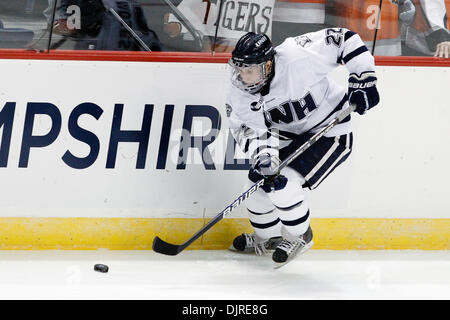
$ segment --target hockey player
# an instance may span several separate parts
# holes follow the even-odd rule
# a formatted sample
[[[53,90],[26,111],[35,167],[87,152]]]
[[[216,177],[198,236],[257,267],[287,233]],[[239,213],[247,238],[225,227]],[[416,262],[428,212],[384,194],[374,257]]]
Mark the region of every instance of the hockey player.
[[[268,35],[248,33],[239,39],[229,62],[232,68],[230,88],[226,98],[226,105],[230,129],[240,147],[251,155],[252,165],[248,175],[249,185],[264,177],[266,184],[246,201],[249,217],[255,233],[238,235],[229,249],[241,252],[255,252],[259,255],[273,251],[272,258],[275,263],[281,265],[309,249],[313,244],[309,210],[305,192],[305,188],[314,189],[339,165],[346,160],[352,148],[351,116],[347,117],[280,172],[274,172],[273,168],[328,123],[351,103],[357,106],[356,111],[362,115],[379,103],[379,95],[377,90],[374,59],[358,34],[343,28],[331,28],[287,39],[274,49]],[[326,76],[340,64],[345,64],[350,74],[347,91]]]

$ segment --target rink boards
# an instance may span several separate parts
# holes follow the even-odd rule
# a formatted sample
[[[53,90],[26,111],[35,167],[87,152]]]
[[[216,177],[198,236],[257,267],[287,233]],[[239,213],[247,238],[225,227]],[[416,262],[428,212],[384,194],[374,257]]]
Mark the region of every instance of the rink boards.
[[[224,59],[210,63],[142,61],[101,61],[0,59],[2,74],[0,81],[0,171],[2,177],[0,207],[0,249],[150,249],[155,234],[174,242],[183,242],[242,193],[249,163],[243,154],[234,148],[234,141],[228,131],[224,98],[226,93],[228,70]],[[447,128],[450,118],[447,93],[450,76],[448,67],[419,67],[378,65],[381,104],[364,116],[354,115],[354,150],[349,159],[309,195],[316,249],[448,249],[450,236],[450,198],[448,192],[450,149],[450,135]],[[192,249],[225,249],[236,234],[251,230],[242,206],[193,244]],[[331,77],[345,85],[347,74],[342,66]]]

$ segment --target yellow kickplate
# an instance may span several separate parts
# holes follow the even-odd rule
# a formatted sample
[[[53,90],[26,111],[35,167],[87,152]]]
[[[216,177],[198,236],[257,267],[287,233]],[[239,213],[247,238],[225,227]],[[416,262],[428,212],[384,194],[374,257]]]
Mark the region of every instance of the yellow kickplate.
[[[93,250],[97,249],[124,250],[150,250],[153,239],[156,235],[168,242],[179,244],[185,241],[207,223],[207,219],[173,218],[0,218],[0,250],[46,250],[50,249],[69,250]],[[420,250],[450,250],[450,219],[412,219],[344,218],[312,218],[311,225],[314,235],[314,249],[341,250],[415,249]],[[247,218],[227,218],[219,222],[187,249],[227,249],[236,235],[245,232],[253,232]]]

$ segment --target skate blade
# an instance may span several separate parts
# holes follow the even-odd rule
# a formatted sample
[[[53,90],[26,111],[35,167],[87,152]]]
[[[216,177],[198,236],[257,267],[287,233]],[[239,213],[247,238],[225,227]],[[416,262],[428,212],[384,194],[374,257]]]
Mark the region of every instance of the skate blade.
[[[229,251],[240,254],[247,255],[264,256],[271,254],[276,250],[265,250],[268,252],[261,254],[263,255],[257,255],[255,251],[254,250],[250,251],[240,251],[236,249],[232,246],[231,245],[228,249]]]
[[[284,266],[293,260],[297,257],[303,254],[310,249],[313,245],[313,241],[312,241],[309,243],[299,251],[296,255],[289,259],[286,262],[280,263],[273,262],[275,263],[274,269],[278,269]]]

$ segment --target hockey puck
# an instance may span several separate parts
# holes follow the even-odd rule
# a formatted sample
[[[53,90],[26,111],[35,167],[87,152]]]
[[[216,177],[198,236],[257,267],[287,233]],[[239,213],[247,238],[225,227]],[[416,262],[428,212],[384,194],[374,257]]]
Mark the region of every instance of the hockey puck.
[[[109,269],[110,268],[106,265],[102,264],[95,264],[94,266],[94,270],[102,273],[107,273]]]

